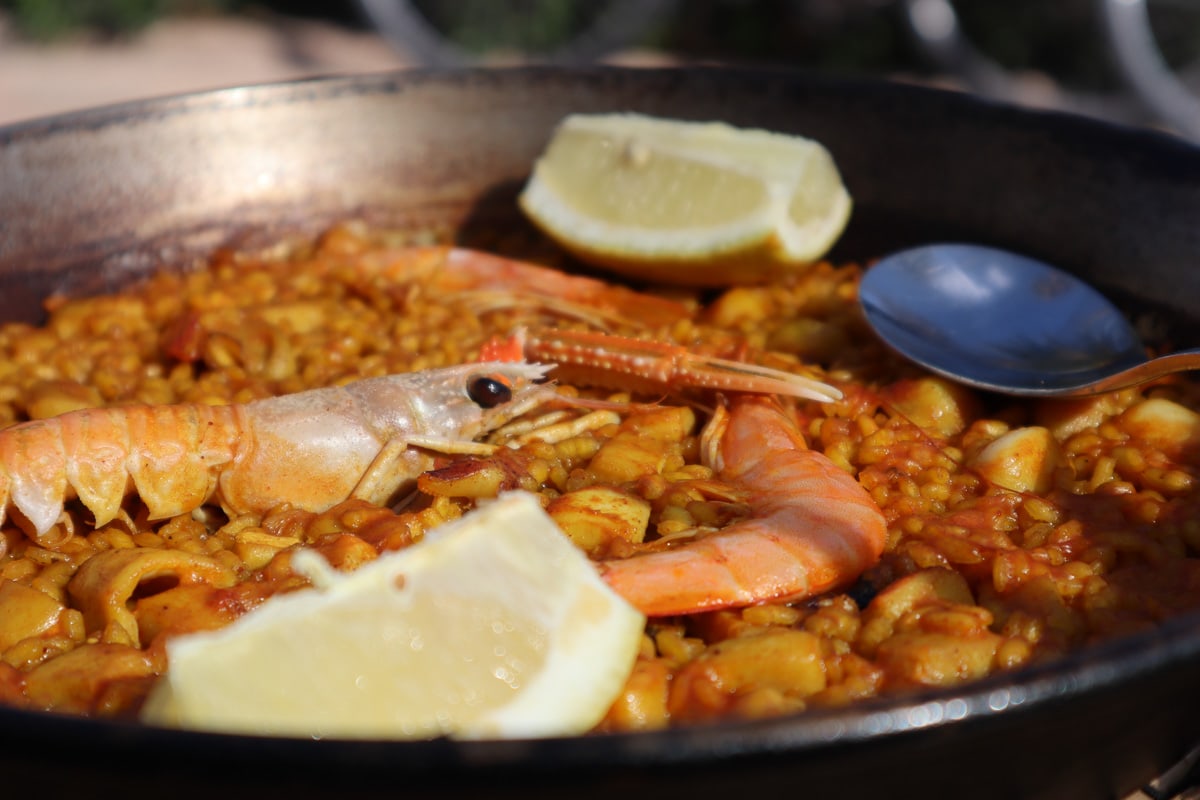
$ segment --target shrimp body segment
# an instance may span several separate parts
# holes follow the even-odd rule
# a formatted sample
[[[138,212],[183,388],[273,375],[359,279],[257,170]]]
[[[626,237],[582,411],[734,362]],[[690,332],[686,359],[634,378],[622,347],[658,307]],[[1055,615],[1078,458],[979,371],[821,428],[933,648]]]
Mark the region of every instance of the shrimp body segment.
[[[12,508],[19,512],[18,520],[36,541],[44,538],[62,515],[65,501],[75,496],[94,514],[97,528],[118,516],[124,498],[133,491],[142,498],[153,520],[185,513],[209,502],[218,504],[228,513],[263,512],[283,503],[318,512],[346,499],[375,467],[385,449],[394,455],[386,464],[391,495],[434,465],[434,452],[453,452],[511,419],[556,397],[552,386],[539,384],[549,368],[521,363],[476,364],[371,379],[238,405],[212,406],[191,404],[84,409],[48,419],[23,423],[0,431],[0,522]],[[472,383],[481,379],[498,381],[506,387],[499,399],[473,400]]]
[[[750,492],[751,517],[707,536],[701,535],[670,548],[604,562],[599,569],[612,588],[649,616],[664,616],[809,597],[847,585],[880,559],[887,537],[887,524],[877,505],[856,480],[820,453],[810,450],[792,421],[768,398],[746,397],[735,400],[726,419],[719,414],[706,432],[712,439],[712,465],[723,478],[738,483]]]

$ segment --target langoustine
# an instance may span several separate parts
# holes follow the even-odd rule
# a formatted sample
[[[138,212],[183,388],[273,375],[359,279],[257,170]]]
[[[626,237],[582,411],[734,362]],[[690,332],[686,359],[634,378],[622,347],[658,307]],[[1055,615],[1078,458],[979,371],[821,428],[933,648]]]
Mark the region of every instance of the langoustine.
[[[321,511],[354,494],[382,502],[435,463],[433,452],[468,452],[474,439],[554,397],[553,386],[540,384],[549,368],[521,363],[477,364],[371,379],[242,404],[219,406],[188,404],[85,409],[0,430],[0,522],[10,510],[34,540],[43,541],[64,513],[64,502],[76,496],[94,515],[97,528],[118,517],[124,498],[136,490],[153,520],[185,513],[211,501],[231,513],[267,510],[286,501],[306,510]]]

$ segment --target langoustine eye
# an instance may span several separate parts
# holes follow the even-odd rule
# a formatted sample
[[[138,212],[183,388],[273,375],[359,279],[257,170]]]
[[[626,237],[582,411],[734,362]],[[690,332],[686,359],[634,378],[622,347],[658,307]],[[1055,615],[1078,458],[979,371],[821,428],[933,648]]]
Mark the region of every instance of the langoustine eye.
[[[483,375],[472,377],[467,383],[467,393],[471,400],[483,408],[493,408],[508,402],[512,400],[512,390],[510,386],[501,380],[492,376]]]

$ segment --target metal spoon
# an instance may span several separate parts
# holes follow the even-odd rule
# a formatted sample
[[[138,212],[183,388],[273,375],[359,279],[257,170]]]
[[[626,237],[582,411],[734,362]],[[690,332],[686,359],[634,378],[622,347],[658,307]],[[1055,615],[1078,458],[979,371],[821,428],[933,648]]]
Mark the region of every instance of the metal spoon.
[[[994,248],[962,244],[938,244],[906,250],[884,258],[866,272],[859,289],[860,302],[869,323],[886,343],[904,356],[938,374],[972,386],[1006,394],[1028,396],[1084,396],[1140,384],[1169,373],[1200,368],[1200,350],[1182,351],[1149,360],[1136,332],[1122,314],[1096,290],[1071,275],[1039,261]]]

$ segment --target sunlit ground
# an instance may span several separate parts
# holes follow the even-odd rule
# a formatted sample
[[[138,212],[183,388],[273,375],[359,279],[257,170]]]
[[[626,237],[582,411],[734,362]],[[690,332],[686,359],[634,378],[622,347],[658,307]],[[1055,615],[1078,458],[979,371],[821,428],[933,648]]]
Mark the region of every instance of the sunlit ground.
[[[18,37],[10,20],[0,18],[0,124],[128,100],[244,84],[277,81],[316,75],[366,72],[394,69],[412,64],[379,36],[317,21],[303,20],[267,21],[241,17],[205,17],[197,18],[166,18],[131,36],[107,40],[80,35],[41,44]]]

